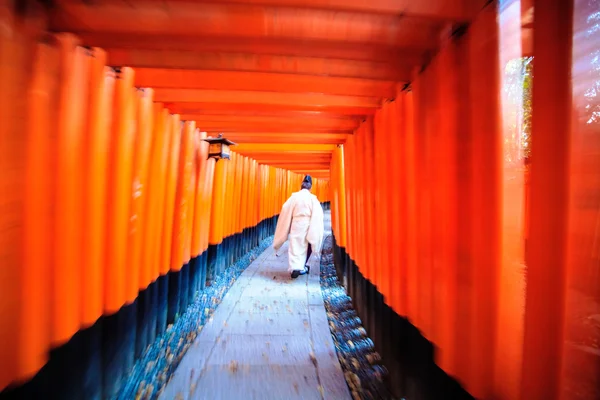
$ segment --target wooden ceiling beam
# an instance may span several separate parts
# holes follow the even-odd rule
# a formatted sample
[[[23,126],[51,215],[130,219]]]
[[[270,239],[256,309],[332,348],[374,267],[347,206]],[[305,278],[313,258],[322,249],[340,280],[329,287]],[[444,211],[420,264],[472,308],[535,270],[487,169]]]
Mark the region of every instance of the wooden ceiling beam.
[[[317,108],[322,107],[344,107],[377,108],[382,104],[379,98],[316,94],[308,93],[291,93],[286,95],[270,92],[230,91],[192,89],[171,89],[159,88],[154,90],[154,98],[156,102],[171,103],[236,103],[296,106],[308,106]]]
[[[164,106],[169,109],[171,113],[176,114],[235,115],[288,115],[292,116],[299,115],[354,115],[361,116],[374,115],[376,107],[344,106],[335,105],[331,106],[296,104],[279,104],[257,103],[241,103],[237,102],[233,103],[203,103],[185,102],[183,103],[165,103]]]
[[[257,124],[255,127],[248,124],[243,127],[246,132],[271,133],[278,133],[297,134],[301,133],[324,134],[328,134],[332,133],[337,134],[353,134],[353,131],[340,129],[324,129],[317,127],[308,129],[307,127],[298,127],[286,125],[278,125],[266,126],[262,124]],[[205,123],[198,127],[198,128],[212,136],[223,133],[225,136],[229,136],[229,132],[236,132],[241,130],[239,124],[223,123]],[[193,119],[189,119],[189,121],[193,121]]]
[[[327,158],[314,158],[307,159],[305,155],[302,155],[302,159],[298,159],[284,160],[280,158],[263,158],[261,162],[268,162],[273,165],[277,165],[288,164],[294,168],[325,168],[325,167],[329,168],[329,164],[331,160],[331,157]]]
[[[264,129],[268,131],[281,127],[282,131],[291,128],[308,132],[316,131],[321,132],[325,131],[340,132],[353,131],[358,128],[360,122],[358,119],[349,117],[335,118],[312,117],[296,118],[251,116],[219,116],[187,114],[181,114],[181,120],[190,121],[195,121],[200,130],[209,132],[217,130],[230,131],[236,130],[238,131],[246,129],[253,131]]]
[[[272,160],[270,161],[278,160],[286,162],[290,162],[294,159],[305,162],[326,161],[331,161],[331,152],[315,151],[295,151],[297,152],[291,151],[267,152],[243,151],[238,151],[238,153],[252,158],[260,162],[267,162],[264,160]]]
[[[348,135],[346,134],[330,133],[283,133],[243,132],[228,132],[226,136],[229,139],[237,143],[278,143],[301,144],[309,144],[313,143],[326,144],[340,144],[345,143]]]
[[[79,32],[78,36],[85,45],[99,47],[113,51],[126,50],[160,50],[201,53],[206,55],[213,54],[251,54],[348,60],[365,61],[393,64],[420,65],[424,60],[422,49],[417,49],[410,47],[356,43],[342,41],[281,38],[249,38],[176,36],[169,34],[154,35],[130,33],[126,34],[118,33]]]
[[[336,146],[335,145],[321,144],[284,144],[262,143],[252,143],[250,144],[237,144],[233,150],[237,152],[255,152],[260,153],[273,152],[277,153],[282,152],[319,152],[330,153],[335,150]]]
[[[314,170],[315,168],[319,170],[324,170],[329,169],[329,164],[323,165],[317,165],[315,166],[309,163],[304,166],[301,166],[293,164],[289,164],[278,162],[273,163],[271,162],[257,162],[260,164],[272,166],[277,168],[281,168],[296,172],[300,171],[304,169],[309,170]]]
[[[466,22],[472,20],[477,13],[486,3],[482,0],[432,0],[424,1],[402,0],[280,0],[219,0],[226,3],[264,5],[276,7],[311,8],[329,10],[361,12],[383,14],[400,14],[410,17],[424,18],[438,20],[444,20],[460,22]],[[181,2],[191,0],[169,0],[169,3]]]
[[[393,98],[396,87],[396,82],[390,81],[348,78],[275,73],[237,71],[223,71],[135,68],[135,85],[141,87],[191,89],[226,90],[265,91],[291,93],[316,93],[355,96],[378,97]]]
[[[288,167],[284,169],[287,169],[293,172],[298,173],[311,175],[313,177],[325,176],[329,176],[330,172],[329,168],[312,169],[311,167],[303,168]]]
[[[70,0],[56,0],[50,26],[57,31],[83,32],[129,33],[156,35],[162,34],[209,37],[267,38],[273,37],[339,41],[412,47],[422,49],[435,49],[438,45],[439,24],[424,18],[411,18],[399,13],[381,14],[323,9],[297,8],[243,4],[184,2],[130,1],[106,1],[90,3]]]
[[[365,119],[361,115],[355,114],[346,114],[327,111],[296,111],[292,110],[288,111],[254,110],[238,110],[234,108],[232,109],[214,110],[195,109],[183,106],[183,107],[176,105],[172,107],[166,107],[170,110],[172,114],[182,114],[203,116],[215,118],[224,117],[230,117],[234,116],[241,117],[263,117],[294,118],[348,118],[352,117],[360,119]]]
[[[304,156],[304,160],[288,161],[280,159],[269,159],[265,158],[257,162],[264,164],[267,164],[278,167],[281,166],[285,166],[288,168],[329,168],[331,159],[325,160],[315,160],[312,156],[309,160]]]
[[[128,66],[136,68],[180,69],[203,70],[236,71],[291,74],[364,79],[407,82],[411,79],[411,72],[417,64],[404,63],[400,61],[392,63],[309,57],[270,55],[243,53],[200,53],[192,51],[128,49],[109,47],[105,49],[108,55],[107,64],[111,66]]]

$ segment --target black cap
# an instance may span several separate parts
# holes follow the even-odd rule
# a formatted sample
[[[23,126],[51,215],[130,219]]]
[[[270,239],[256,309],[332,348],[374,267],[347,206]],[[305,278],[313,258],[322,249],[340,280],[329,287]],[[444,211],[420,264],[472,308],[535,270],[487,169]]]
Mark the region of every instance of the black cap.
[[[304,178],[303,182],[306,182],[312,184],[312,179],[310,175],[306,175]]]

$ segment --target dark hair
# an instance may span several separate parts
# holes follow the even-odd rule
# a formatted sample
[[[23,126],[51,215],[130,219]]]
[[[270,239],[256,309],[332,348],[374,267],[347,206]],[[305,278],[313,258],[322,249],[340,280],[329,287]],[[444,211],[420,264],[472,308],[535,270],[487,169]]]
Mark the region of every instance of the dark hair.
[[[305,175],[300,188],[310,190],[312,186],[312,177],[309,175]]]

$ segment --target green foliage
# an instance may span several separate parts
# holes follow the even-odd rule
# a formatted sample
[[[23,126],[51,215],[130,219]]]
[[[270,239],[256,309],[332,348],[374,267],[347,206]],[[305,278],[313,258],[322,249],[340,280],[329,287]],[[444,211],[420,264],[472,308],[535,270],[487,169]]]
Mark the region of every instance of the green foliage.
[[[505,161],[509,163],[523,163],[530,155],[531,131],[532,101],[533,73],[533,57],[526,57],[510,60],[506,65],[503,72],[503,93],[502,100],[504,131],[504,149]]]

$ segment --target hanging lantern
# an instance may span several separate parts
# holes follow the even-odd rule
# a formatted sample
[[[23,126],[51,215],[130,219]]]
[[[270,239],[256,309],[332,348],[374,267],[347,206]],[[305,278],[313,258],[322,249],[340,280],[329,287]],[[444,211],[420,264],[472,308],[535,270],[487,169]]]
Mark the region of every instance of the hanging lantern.
[[[223,138],[223,134],[219,134],[217,138],[213,138],[211,137],[203,139],[205,141],[209,143],[208,159],[213,158],[217,161],[220,159],[230,159],[230,150],[229,146],[236,144],[225,138]]]

